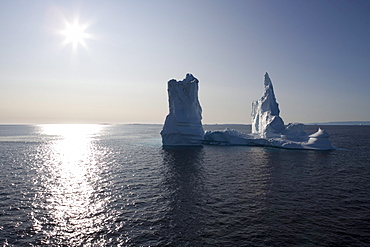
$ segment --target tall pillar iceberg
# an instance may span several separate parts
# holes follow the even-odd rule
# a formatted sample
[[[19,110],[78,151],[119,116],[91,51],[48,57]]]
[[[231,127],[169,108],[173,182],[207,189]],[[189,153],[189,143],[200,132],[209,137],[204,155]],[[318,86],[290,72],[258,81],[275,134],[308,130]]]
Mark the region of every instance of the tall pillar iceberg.
[[[282,119],[279,115],[280,113],[279,106],[276,100],[274,92],[272,83],[267,72],[266,72],[264,76],[264,91],[263,95],[260,100],[252,102],[252,111],[251,115],[252,119],[252,133],[262,138],[280,137],[285,128],[284,123]]]
[[[201,145],[204,138],[204,131],[202,125],[202,109],[198,99],[198,79],[191,74],[187,74],[184,80],[180,81],[173,79],[168,82],[168,91],[169,113],[166,117],[163,128],[160,133],[162,137],[162,142],[164,146],[189,145]]]

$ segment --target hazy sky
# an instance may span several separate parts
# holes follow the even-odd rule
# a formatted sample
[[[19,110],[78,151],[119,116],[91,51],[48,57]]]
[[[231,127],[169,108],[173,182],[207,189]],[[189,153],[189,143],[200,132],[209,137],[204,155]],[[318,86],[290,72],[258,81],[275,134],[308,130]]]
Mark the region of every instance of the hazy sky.
[[[173,78],[180,80],[184,78],[186,73],[191,73],[200,80],[199,96],[203,111],[203,123],[250,123],[251,102],[260,98],[263,92],[263,76],[267,70],[273,83],[282,118],[287,122],[307,122],[351,120],[370,120],[370,1],[350,0],[293,0],[219,1],[215,0],[153,1],[40,1],[2,0],[0,6],[0,123],[163,123],[168,112],[167,81]],[[79,43],[68,42],[68,26],[76,22],[76,27],[84,29]]]

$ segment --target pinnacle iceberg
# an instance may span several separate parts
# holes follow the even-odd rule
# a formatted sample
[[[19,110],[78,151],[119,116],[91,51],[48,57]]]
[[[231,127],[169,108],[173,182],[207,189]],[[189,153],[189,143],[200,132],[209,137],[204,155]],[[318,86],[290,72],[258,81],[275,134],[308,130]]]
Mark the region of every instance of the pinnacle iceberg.
[[[169,113],[166,117],[162,131],[160,133],[162,137],[162,142],[164,146],[187,145],[200,145],[204,138],[204,131],[202,125],[202,109],[198,97],[198,79],[191,74],[187,74],[184,80],[180,81],[173,79],[168,82],[168,91]]]
[[[329,133],[324,130],[320,129],[315,133],[308,135],[305,131],[305,126],[301,123],[290,123],[285,127],[284,122],[279,115],[280,113],[279,106],[276,100],[271,80],[269,76],[267,72],[264,77],[264,92],[262,98],[252,103],[252,111],[251,115],[252,119],[252,134],[247,134],[234,130],[226,129],[222,131],[206,131],[204,137],[204,143],[214,145],[234,145],[257,146],[276,147],[290,149],[330,150],[335,149],[329,140]]]
[[[264,78],[264,91],[263,95],[260,100],[252,102],[252,111],[251,115],[252,119],[252,134],[255,134],[262,138],[269,138],[279,136],[281,135],[285,128],[284,123],[282,119],[279,115],[280,113],[279,106],[276,100],[272,83],[267,72],[266,71]]]

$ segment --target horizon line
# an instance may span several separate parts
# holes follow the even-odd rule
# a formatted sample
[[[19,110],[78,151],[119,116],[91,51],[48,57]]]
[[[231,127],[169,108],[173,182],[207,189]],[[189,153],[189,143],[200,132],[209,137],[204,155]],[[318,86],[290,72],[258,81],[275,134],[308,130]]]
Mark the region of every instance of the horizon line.
[[[81,123],[71,122],[59,122],[61,123],[53,122],[48,122],[44,123],[0,123],[0,125],[54,125],[52,124],[59,125],[162,125],[165,123],[151,122],[129,122],[115,123],[106,122],[92,123],[87,123],[79,122]],[[301,124],[310,125],[347,125],[358,125],[362,124],[366,125],[370,125],[370,120],[362,120],[358,121],[333,121],[315,122],[303,123]],[[202,125],[252,125],[252,123],[233,123],[229,122],[231,123],[202,123]]]

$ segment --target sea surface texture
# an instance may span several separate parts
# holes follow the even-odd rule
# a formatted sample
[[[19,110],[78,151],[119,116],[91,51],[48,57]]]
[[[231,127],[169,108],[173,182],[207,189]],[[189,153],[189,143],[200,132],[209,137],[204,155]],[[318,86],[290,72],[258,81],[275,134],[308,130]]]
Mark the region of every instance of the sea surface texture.
[[[162,148],[160,135],[161,125],[65,125],[11,126],[1,125],[0,130],[0,245],[5,246],[370,246],[370,126],[323,126],[331,135],[332,144],[341,149],[333,151],[287,150],[274,148],[235,146],[206,146],[194,148]],[[250,134],[250,126],[235,126],[228,126]],[[222,130],[225,126],[204,125],[205,130]],[[310,133],[315,132],[318,126],[307,126],[306,131]]]

